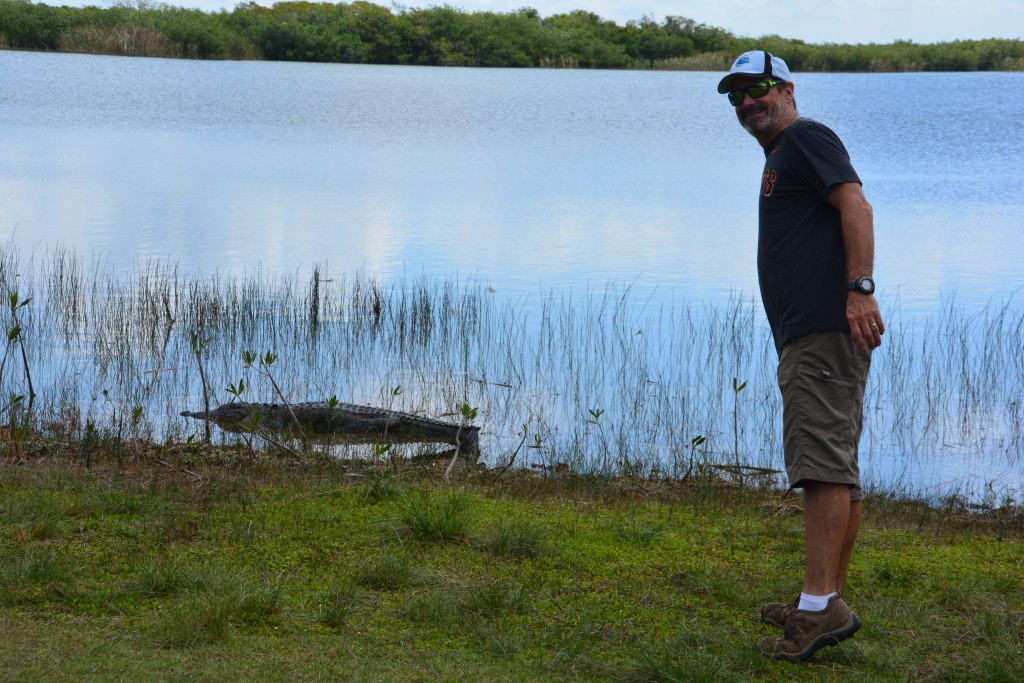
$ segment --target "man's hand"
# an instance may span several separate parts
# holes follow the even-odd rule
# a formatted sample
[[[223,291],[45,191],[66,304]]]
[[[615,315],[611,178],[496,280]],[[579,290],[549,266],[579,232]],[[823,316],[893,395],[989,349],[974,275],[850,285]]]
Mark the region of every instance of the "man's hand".
[[[853,339],[857,345],[864,349],[871,350],[881,345],[885,327],[880,311],[878,303],[874,295],[868,295],[852,291],[847,294],[847,317]]]

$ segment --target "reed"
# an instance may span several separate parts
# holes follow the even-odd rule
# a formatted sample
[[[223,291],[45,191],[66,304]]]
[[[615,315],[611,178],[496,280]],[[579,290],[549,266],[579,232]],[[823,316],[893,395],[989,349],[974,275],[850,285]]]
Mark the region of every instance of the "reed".
[[[62,248],[24,260],[9,243],[0,247],[0,289],[18,295],[17,325],[25,372],[6,372],[0,380],[0,396],[29,395],[29,372],[36,397],[30,427],[44,434],[116,446],[119,459],[147,458],[141,440],[169,443],[207,440],[200,424],[181,419],[178,412],[227,402],[244,383],[246,401],[286,402],[337,399],[454,419],[473,405],[486,459],[497,465],[516,461],[518,467],[553,472],[568,469],[584,475],[685,478],[701,473],[779,484],[781,407],[775,382],[775,354],[758,303],[739,294],[720,304],[685,302],[652,308],[627,285],[587,291],[543,291],[503,300],[475,280],[406,278],[386,284],[362,272],[330,276],[318,265],[310,274],[184,274],[177,265],[145,260],[124,276]],[[1009,302],[970,312],[950,297],[941,311],[926,320],[904,319],[897,303],[886,302],[887,342],[876,355],[867,397],[862,462],[893,462],[872,485],[937,498],[951,493],[994,503],[1020,494],[1024,426],[1024,311]],[[378,454],[364,446],[283,444],[298,455],[372,459]],[[954,474],[941,490],[914,491],[916,472],[930,466],[950,467]],[[210,437],[222,444],[239,444],[240,437],[215,431]],[[415,447],[395,446],[389,458],[420,454]],[[20,443],[12,430],[3,448],[15,456]],[[960,479],[956,473],[992,472],[981,479]],[[273,452],[282,444],[250,445]],[[1013,475],[1000,485],[998,475],[1006,470]]]

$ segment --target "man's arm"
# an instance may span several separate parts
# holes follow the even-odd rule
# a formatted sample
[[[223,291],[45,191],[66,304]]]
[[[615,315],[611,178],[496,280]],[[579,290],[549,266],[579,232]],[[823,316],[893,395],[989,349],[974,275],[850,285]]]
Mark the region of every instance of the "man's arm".
[[[874,253],[873,212],[859,183],[838,184],[830,193],[828,202],[840,212],[842,233],[847,259],[848,281],[867,276],[872,276]],[[851,291],[847,297],[847,317],[854,341],[863,348],[872,349],[880,346],[885,327],[875,295],[867,295]]]

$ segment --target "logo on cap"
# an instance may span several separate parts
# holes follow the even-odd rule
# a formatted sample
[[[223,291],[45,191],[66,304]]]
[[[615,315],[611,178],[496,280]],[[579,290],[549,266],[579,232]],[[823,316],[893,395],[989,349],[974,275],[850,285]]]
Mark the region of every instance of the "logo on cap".
[[[738,66],[749,63],[751,61],[749,57],[745,56],[741,56],[737,61],[735,65],[736,66]]]

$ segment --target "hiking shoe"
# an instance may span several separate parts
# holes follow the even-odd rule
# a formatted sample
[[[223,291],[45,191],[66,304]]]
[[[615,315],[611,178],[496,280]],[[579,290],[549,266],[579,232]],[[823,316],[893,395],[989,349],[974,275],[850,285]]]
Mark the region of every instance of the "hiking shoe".
[[[830,599],[825,610],[817,612],[793,609],[786,621],[784,636],[780,639],[767,636],[760,640],[759,645],[762,653],[770,658],[791,661],[802,661],[809,658],[818,650],[824,647],[834,645],[850,637],[860,628],[861,619],[853,612],[838,595]]]
[[[785,629],[787,623],[793,611],[797,609],[800,599],[799,594],[792,602],[787,604],[781,603],[770,603],[763,606],[761,612],[761,623]]]

